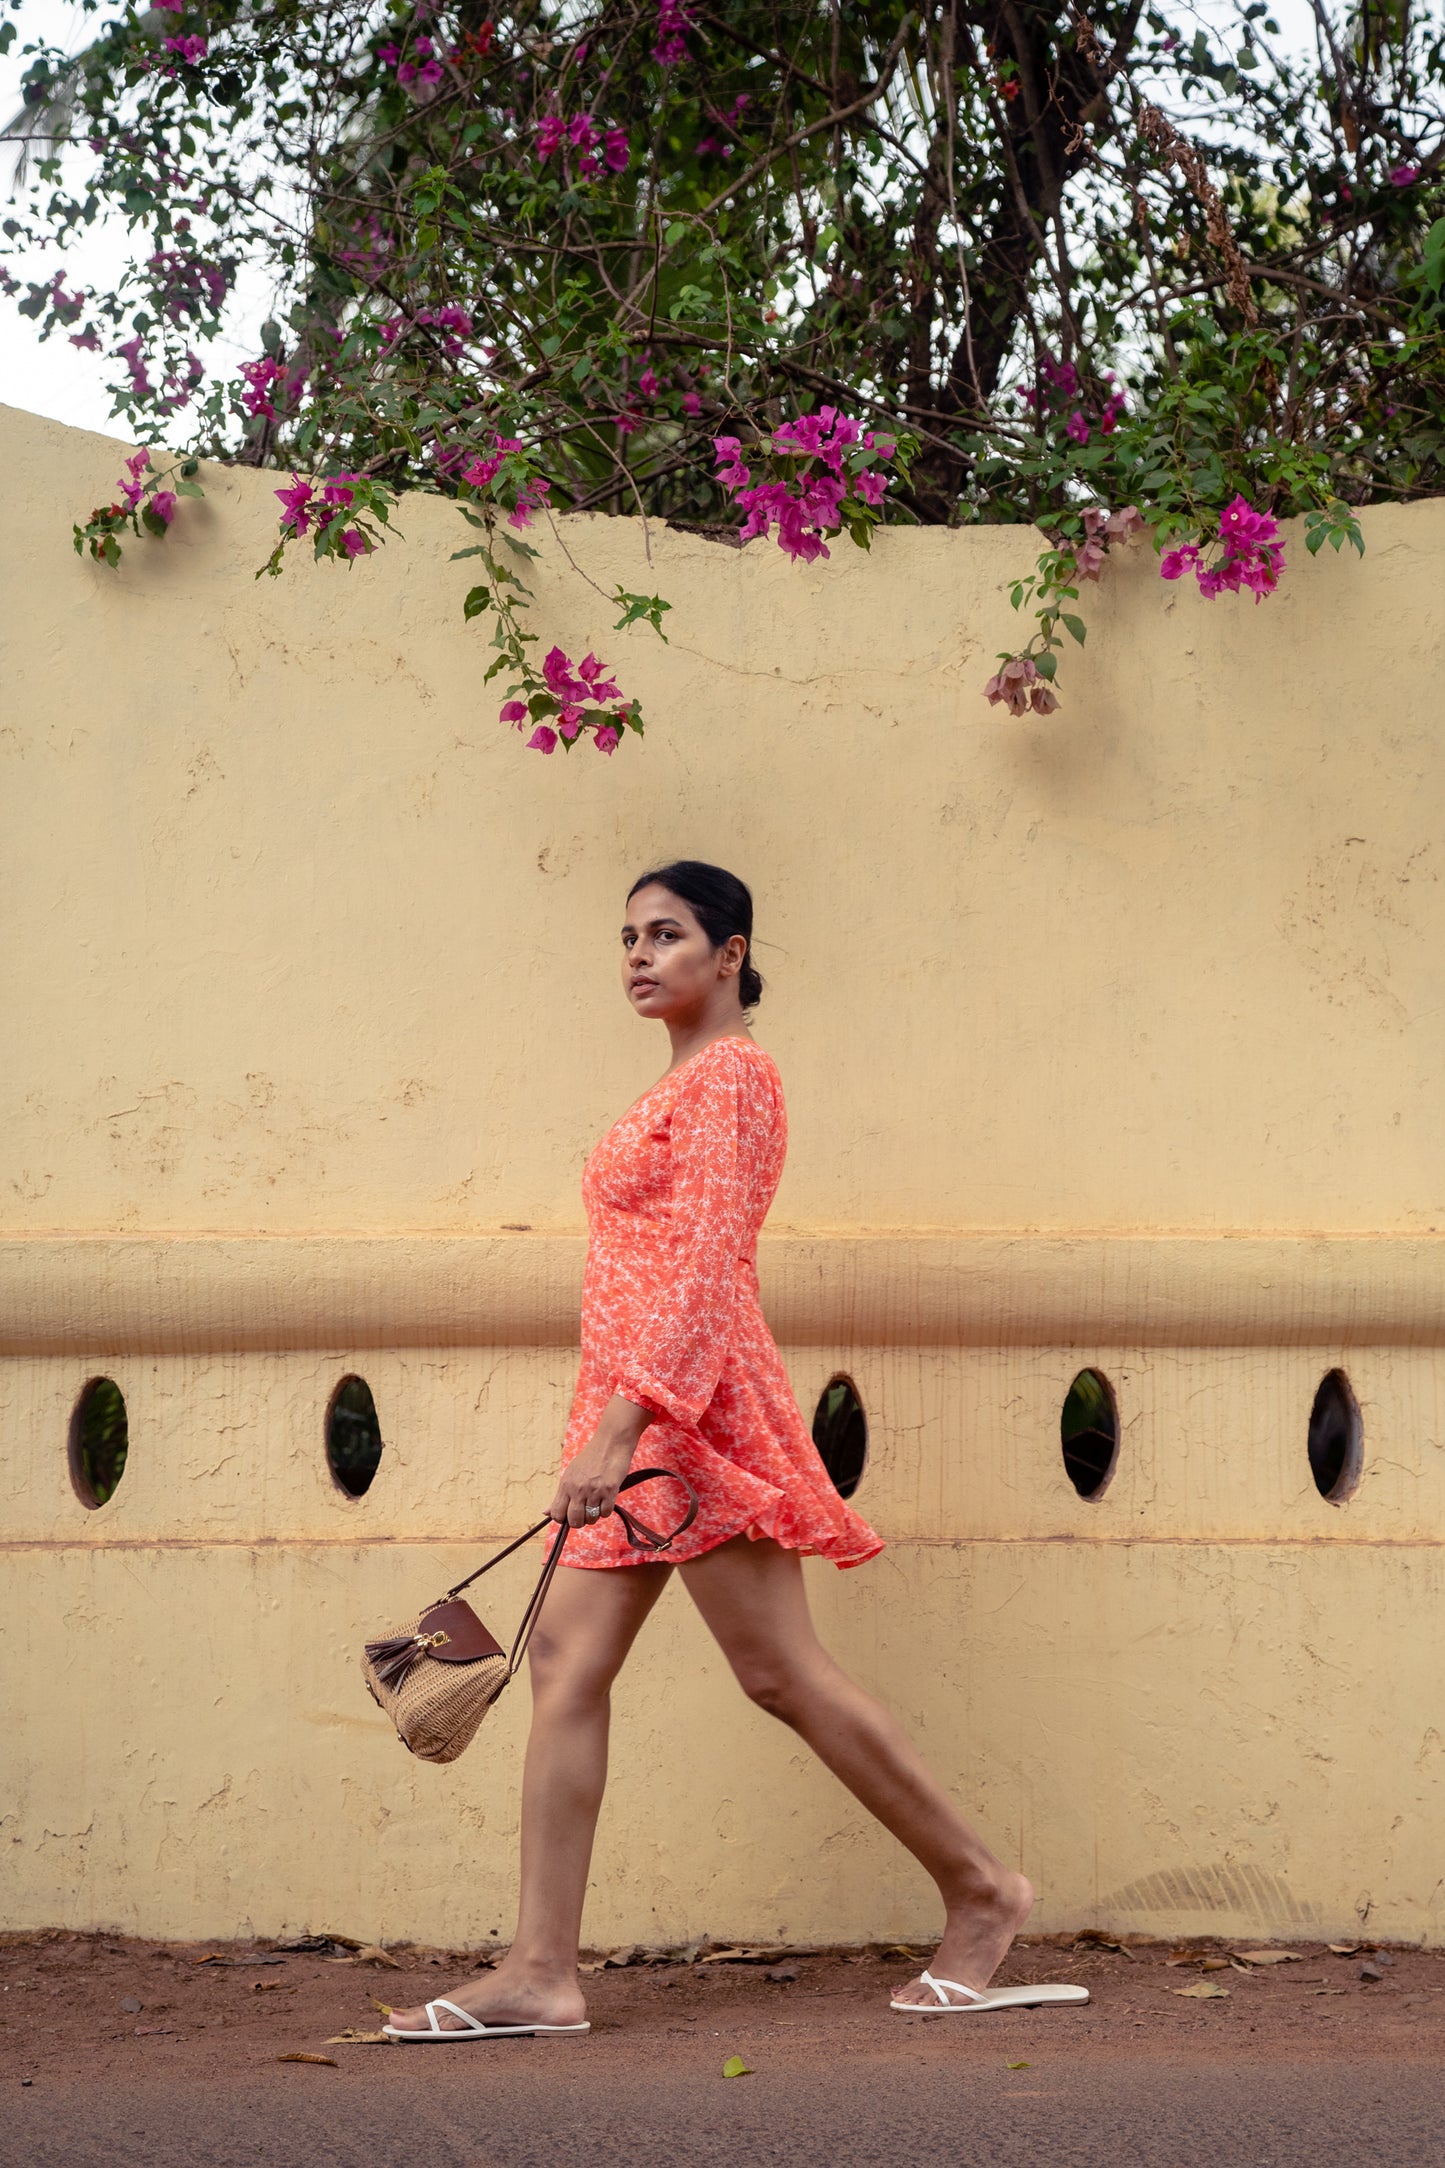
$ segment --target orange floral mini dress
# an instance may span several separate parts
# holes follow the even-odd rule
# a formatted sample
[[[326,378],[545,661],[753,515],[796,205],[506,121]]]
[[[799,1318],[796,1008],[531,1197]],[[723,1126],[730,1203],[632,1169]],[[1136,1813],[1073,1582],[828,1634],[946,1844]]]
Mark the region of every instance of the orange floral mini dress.
[[[635,1463],[672,1469],[689,1479],[699,1498],[698,1518],[665,1558],[682,1564],[743,1533],[852,1567],[879,1553],[883,1541],[838,1495],[808,1431],[760,1307],[756,1263],[757,1237],[780,1180],[788,1140],[781,1082],[771,1057],[750,1039],[717,1038],[654,1085],[606,1133],[586,1162],[582,1184],[589,1234],[582,1303],[580,1372],[564,1440],[563,1465],[588,1443],[609,1400],[618,1394],[653,1412]],[[631,1548],[615,1515],[570,1532],[563,1559],[571,1567],[610,1567],[644,1563],[649,1554]],[[667,1485],[637,1493],[641,1515],[655,1527],[674,1519]]]

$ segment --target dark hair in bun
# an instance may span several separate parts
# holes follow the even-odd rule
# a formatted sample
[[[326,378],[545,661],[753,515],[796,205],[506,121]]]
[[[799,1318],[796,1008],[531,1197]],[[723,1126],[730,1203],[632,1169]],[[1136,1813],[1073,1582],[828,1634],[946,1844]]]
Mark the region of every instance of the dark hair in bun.
[[[720,948],[732,937],[740,933],[748,944],[739,976],[740,1003],[745,1010],[755,1008],[761,999],[764,983],[752,962],[750,947],[753,925],[753,901],[748,887],[729,871],[704,862],[683,859],[649,872],[636,880],[628,893],[628,902],[640,889],[653,884],[662,886],[689,906],[714,949]]]

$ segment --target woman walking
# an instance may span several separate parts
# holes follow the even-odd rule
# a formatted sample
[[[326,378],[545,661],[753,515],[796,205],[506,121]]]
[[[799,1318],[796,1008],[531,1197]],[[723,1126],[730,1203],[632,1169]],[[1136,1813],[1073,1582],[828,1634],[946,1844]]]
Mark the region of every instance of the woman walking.
[[[667,1025],[671,1066],[607,1132],[583,1172],[589,1243],[583,1298],[581,1367],[551,1517],[571,1532],[553,1584],[529,1648],[533,1711],[523,1786],[520,1903],[516,1936],[501,1964],[423,2009],[394,2012],[386,2029],[396,2039],[461,2041],[513,2030],[586,2030],[577,1959],[589,1860],[606,1774],[610,1689],[645,1619],[676,1572],[748,1696],[791,1728],[928,1871],[937,1886],[945,1925],[931,1969],[895,1993],[892,2008],[933,2013],[974,2008],[1032,1905],[1030,1883],[1001,1864],[957,1812],[892,1716],[843,1672],[815,1637],[799,1559],[809,1554],[856,1567],[883,1548],[880,1539],[838,1495],[809,1436],[758,1303],[755,1244],[785,1161],[786,1123],[778,1071],[747,1030],[762,984],[751,962],[752,897],[732,874],[685,860],[644,876],[629,894],[622,934],[622,985],[636,1015]],[[628,1543],[613,1506],[633,1460],[679,1472],[698,1494],[697,1517],[660,1564]],[[1008,1990],[1010,2000],[1086,2000],[1080,1988]]]

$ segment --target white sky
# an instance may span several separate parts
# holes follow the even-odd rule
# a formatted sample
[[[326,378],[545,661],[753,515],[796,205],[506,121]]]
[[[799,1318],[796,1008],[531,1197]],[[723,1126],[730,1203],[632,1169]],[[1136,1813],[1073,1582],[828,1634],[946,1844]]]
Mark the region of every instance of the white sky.
[[[17,315],[13,303],[0,296],[0,401],[80,427],[125,436],[125,424],[109,420],[110,400],[103,381],[103,357],[74,349],[60,332],[42,345],[30,320]],[[95,34],[96,16],[84,14],[74,0],[23,0],[18,17],[20,36],[10,55],[0,61],[0,126],[8,122],[20,107],[21,46],[42,37],[77,51]],[[262,281],[243,273],[228,313],[226,331],[210,351],[210,364],[230,370],[260,352],[259,326],[270,311],[271,298]],[[113,284],[127,257],[128,239],[123,220],[91,228],[86,240],[63,253],[69,289]],[[1312,48],[1314,41],[1309,0],[1271,0],[1271,13],[1281,25],[1286,45]],[[1239,0],[1196,0],[1195,13],[1206,23],[1220,29],[1239,12]],[[0,144],[0,194],[8,198],[12,184],[14,146]],[[50,276],[60,260],[52,256],[31,266],[8,259],[19,275]],[[1175,1],[1170,13],[1184,13]]]

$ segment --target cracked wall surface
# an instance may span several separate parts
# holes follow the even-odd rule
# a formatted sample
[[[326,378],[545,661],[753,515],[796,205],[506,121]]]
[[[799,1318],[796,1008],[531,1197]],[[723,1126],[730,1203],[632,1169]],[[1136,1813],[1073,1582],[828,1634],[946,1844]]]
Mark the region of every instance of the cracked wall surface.
[[[5,1922],[204,1935],[299,1926],[450,1941],[509,1928],[524,1687],[452,1770],[412,1766],[360,1688],[359,1641],[445,1586],[545,1503],[574,1375],[582,1158],[664,1061],[616,991],[615,930],[631,878],[668,855],[720,859],[754,885],[767,996],[756,1026],[787,1084],[792,1152],[761,1258],[765,1300],[805,1412],[838,1371],[855,1379],[871,1426],[860,1504],[890,1545],[865,1571],[807,1570],[827,1640],[903,1717],[988,1837],[1039,1886],[1037,1925],[1445,1938],[1438,1661],[1445,1540],[1441,733],[1414,689],[1442,648],[1445,504],[1367,511],[1362,565],[1293,552],[1282,590],[1261,609],[1163,588],[1145,550],[1111,566],[1057,718],[1004,723],[977,688],[1016,629],[1006,590],[1030,549],[1018,531],[895,532],[813,569],[654,528],[571,520],[567,547],[597,584],[665,593],[671,641],[629,633],[545,536],[535,574],[539,629],[605,658],[650,716],[645,743],[542,761],[497,724],[484,635],[460,621],[454,512],[418,498],[377,560],[252,581],[274,533],[273,476],[213,469],[164,544],[133,544],[118,575],[72,556],[69,519],[110,490],[117,446],[0,409],[17,515],[5,529],[0,1153],[0,1725],[7,1742]],[[587,1933],[602,1942],[720,1933],[814,1941],[923,1935],[927,1886],[788,1736],[740,1700],[676,1589],[625,1674]],[[115,1498],[88,1512],[70,1482],[66,1438],[79,1391],[101,1374],[125,1392],[132,1453]],[[1116,1390],[1119,1463],[1099,1499],[1077,1497],[1059,1453],[1062,1397],[1087,1362]],[[1305,1453],[1311,1398],[1338,1366],[1360,1402],[1364,1471],[1346,1504],[1320,1498]],[[337,1489],[322,1450],[329,1396],[350,1371],[372,1385],[386,1450],[364,1499]],[[486,1615],[504,1627],[526,1584],[519,1560]]]

